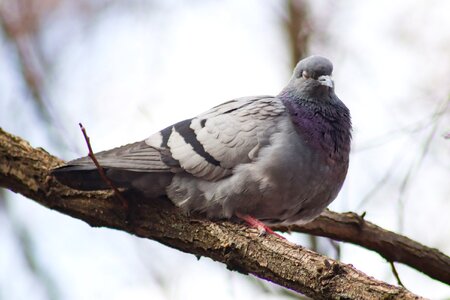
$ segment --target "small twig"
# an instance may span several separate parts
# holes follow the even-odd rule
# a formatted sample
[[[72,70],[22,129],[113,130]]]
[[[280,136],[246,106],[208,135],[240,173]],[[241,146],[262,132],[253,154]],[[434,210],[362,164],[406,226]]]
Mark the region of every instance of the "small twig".
[[[433,118],[434,123],[432,128],[430,132],[425,140],[423,144],[422,151],[416,156],[418,157],[417,161],[412,163],[403,180],[400,186],[399,191],[399,196],[398,200],[399,208],[399,231],[402,232],[404,224],[404,211],[406,196],[405,196],[407,189],[410,185],[410,183],[414,176],[416,175],[429,151],[431,144],[439,126],[439,124],[442,119],[442,117],[450,105],[450,97],[441,103],[443,104],[438,104],[438,108],[437,108]],[[442,108],[439,106],[442,105]]]
[[[402,287],[406,288],[403,284],[401,280],[400,279],[399,275],[394,264],[394,262],[390,261],[389,261],[391,268],[392,272],[394,275],[397,281],[398,285],[402,286]]]
[[[340,244],[339,242],[329,238],[327,239],[335,251],[336,253],[335,259],[337,260],[341,260],[341,249]]]
[[[81,123],[79,123],[79,125],[84,137],[89,151],[88,155],[91,159],[95,165],[98,171],[100,176],[105,182],[114,192],[115,196],[121,201],[125,209],[128,209],[128,202],[122,195],[115,185],[113,183],[106,175],[103,168],[100,165],[98,161],[95,156],[90,143],[90,139],[87,134],[85,129]]]
[[[367,213],[365,210],[360,216],[360,217],[363,221]]]

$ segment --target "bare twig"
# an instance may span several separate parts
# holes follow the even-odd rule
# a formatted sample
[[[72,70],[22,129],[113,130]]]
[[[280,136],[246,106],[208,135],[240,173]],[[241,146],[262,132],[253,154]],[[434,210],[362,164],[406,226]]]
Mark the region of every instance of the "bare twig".
[[[392,163],[387,169],[387,170],[381,179],[377,182],[374,185],[366,194],[366,195],[362,197],[356,209],[357,210],[359,210],[369,203],[369,202],[379,191],[385,184],[393,173],[393,171],[397,166],[401,160],[404,156],[401,152],[401,156],[398,156],[398,159],[395,159]]]
[[[409,134],[417,133],[426,129],[433,125],[439,118],[447,113],[447,108],[449,99],[443,101],[445,102],[440,106],[431,115],[427,116],[421,120],[387,132],[378,137],[372,138],[366,142],[359,143],[352,148],[352,152],[356,153],[372,149],[381,146],[383,146],[390,142],[395,140],[401,136],[406,134],[411,135]]]
[[[399,193],[398,201],[399,207],[399,231],[402,232],[404,221],[405,194],[411,180],[416,175],[422,164],[430,148],[431,143],[437,131],[440,122],[450,103],[450,97],[445,100],[439,104],[434,115],[434,123],[432,128],[430,132],[425,140],[423,144],[422,151],[418,154],[418,158],[416,163],[412,163],[405,176],[400,186]]]
[[[403,287],[405,287],[401,280],[400,279],[399,275],[394,264],[394,262],[390,261],[389,262],[389,263],[391,267],[392,272],[396,279],[398,284],[399,285]]]
[[[433,115],[428,116],[422,120],[406,125],[400,128],[395,129],[384,133],[379,136],[371,138],[368,141],[359,143],[353,147],[352,152],[355,153],[363,152],[367,150],[371,150],[378,147],[383,146],[389,143],[398,139],[406,134],[411,135],[409,134],[417,133],[426,129],[433,125],[433,123],[436,117],[436,113],[431,114]]]
[[[87,134],[86,130],[83,125],[79,123],[80,128],[82,132],[88,148],[88,155],[91,159],[95,165],[98,171],[100,176],[109,187],[113,190],[115,195],[122,203],[125,209],[128,209],[128,202],[122,195],[118,189],[113,183],[106,175],[103,168],[101,166],[96,158],[96,157],[93,151],[90,143],[90,139]]]
[[[337,260],[341,260],[341,250],[340,243],[332,239],[327,239],[335,251],[335,257]]]

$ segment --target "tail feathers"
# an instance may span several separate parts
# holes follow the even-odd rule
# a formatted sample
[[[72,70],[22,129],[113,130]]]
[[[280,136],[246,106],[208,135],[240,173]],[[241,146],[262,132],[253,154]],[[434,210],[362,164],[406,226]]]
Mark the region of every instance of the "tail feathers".
[[[172,180],[173,174],[164,172],[139,172],[115,168],[104,168],[105,174],[117,188],[133,189],[138,191],[149,197],[157,197],[166,195],[166,188]],[[111,188],[100,175],[98,169],[93,165],[70,165],[70,164],[52,170],[52,175],[61,183],[74,189],[87,191],[100,190],[105,190]]]
[[[79,190],[91,191],[94,190],[104,190],[110,188],[105,181],[101,177],[98,170],[89,166],[85,165],[66,165],[52,170],[52,175],[61,183],[72,188]]]
[[[95,153],[95,156],[101,166],[108,168],[125,169],[138,172],[168,172],[172,167],[163,162],[161,153],[156,149],[146,144],[145,141],[142,141],[118,147],[110,150]],[[84,167],[91,168],[95,167],[90,157],[86,156],[68,162],[67,167]]]
[[[141,141],[109,150],[96,153],[95,155],[99,163],[104,170],[106,175],[113,183],[118,188],[134,188],[144,193],[157,194],[165,194],[165,187],[169,184],[172,177],[171,168],[173,167],[166,164],[162,159],[161,153],[156,149],[150,146],[145,141]],[[69,161],[67,165],[54,169],[52,173],[60,183],[79,190],[99,190],[110,189],[110,187],[100,175],[96,167],[89,156]]]

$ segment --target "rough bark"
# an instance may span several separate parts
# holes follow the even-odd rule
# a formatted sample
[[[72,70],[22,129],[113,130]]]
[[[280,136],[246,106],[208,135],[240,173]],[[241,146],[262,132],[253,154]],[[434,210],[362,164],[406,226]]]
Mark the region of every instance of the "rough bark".
[[[378,253],[390,262],[397,262],[405,264],[433,278],[445,283],[450,284],[450,258],[437,249],[428,247],[406,237],[384,229],[370,222],[366,221],[360,216],[352,212],[342,213],[338,213],[327,210],[312,222],[300,226],[296,225],[287,227],[272,227],[276,230],[283,231],[301,232],[330,238],[355,244],[374,251]]]
[[[206,256],[226,264],[229,269],[256,276],[273,282],[316,299],[424,299],[403,288],[382,282],[368,276],[349,265],[338,262],[309,250],[272,236],[259,237],[256,231],[245,226],[226,222],[213,222],[197,217],[188,217],[182,214],[166,200],[157,203],[135,202],[132,209],[128,211],[128,216],[122,205],[111,192],[82,192],[70,189],[60,185],[49,175],[48,171],[63,162],[41,149],[31,147],[26,141],[0,130],[0,186],[21,194],[49,208],[82,220],[93,226],[103,226],[125,231],[140,237],[153,239],[171,247],[199,256]]]

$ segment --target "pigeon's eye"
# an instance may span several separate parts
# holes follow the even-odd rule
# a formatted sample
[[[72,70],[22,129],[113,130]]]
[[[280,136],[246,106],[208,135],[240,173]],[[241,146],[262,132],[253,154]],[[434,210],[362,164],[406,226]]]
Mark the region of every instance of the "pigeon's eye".
[[[303,72],[302,70],[302,77],[306,79],[310,78],[311,77],[308,72],[304,70]]]

